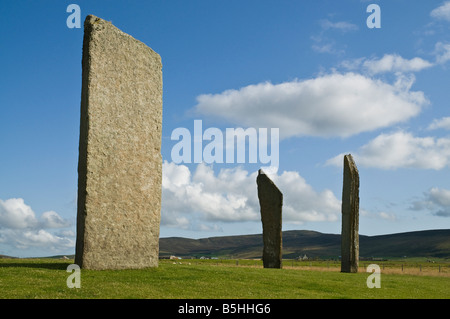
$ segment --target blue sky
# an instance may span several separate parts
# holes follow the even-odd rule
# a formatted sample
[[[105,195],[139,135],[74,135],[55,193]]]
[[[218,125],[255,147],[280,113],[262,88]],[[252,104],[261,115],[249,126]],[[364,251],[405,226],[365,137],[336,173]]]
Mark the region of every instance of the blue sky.
[[[67,5],[74,3],[80,6],[82,23],[88,13],[103,18],[152,48],[162,56],[164,88],[162,156],[164,161],[161,237],[180,236],[195,238],[262,232],[256,193],[256,173],[260,164],[175,164],[171,158],[171,150],[178,141],[171,140],[172,131],[182,126],[193,132],[195,118],[201,120],[205,128],[280,128],[278,173],[271,176],[284,194],[283,229],[306,229],[332,233],[340,233],[340,204],[342,188],[342,154],[352,153],[360,172],[360,234],[371,235],[450,227],[450,116],[449,112],[450,24],[450,1],[401,0],[379,1],[247,1],[1,1],[0,6],[0,151],[0,254],[19,256],[38,256],[73,253],[75,242],[77,174],[81,82],[82,28],[67,28]],[[381,28],[368,29],[366,7],[374,2],[381,8]]]

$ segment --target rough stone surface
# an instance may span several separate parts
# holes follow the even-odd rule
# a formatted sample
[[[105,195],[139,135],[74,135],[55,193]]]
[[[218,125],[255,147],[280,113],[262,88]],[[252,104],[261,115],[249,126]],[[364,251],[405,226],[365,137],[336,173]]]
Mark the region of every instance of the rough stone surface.
[[[344,156],[343,184],[342,203],[342,221],[341,244],[341,272],[355,273],[358,272],[359,254],[359,235],[358,231],[359,227],[359,173],[352,156],[350,154]]]
[[[158,266],[162,168],[161,147],[162,103],[162,66],[160,56],[144,44],[118,29],[110,23],[91,15],[85,19],[82,64],[82,85],[78,180],[77,237],[75,262],[81,267],[87,269],[116,269],[154,267]]]
[[[260,204],[261,217],[263,229],[263,242],[264,246],[263,251],[263,262],[264,268],[282,268],[282,212],[283,196],[281,192],[269,177],[260,169],[258,173],[257,180],[258,196]]]

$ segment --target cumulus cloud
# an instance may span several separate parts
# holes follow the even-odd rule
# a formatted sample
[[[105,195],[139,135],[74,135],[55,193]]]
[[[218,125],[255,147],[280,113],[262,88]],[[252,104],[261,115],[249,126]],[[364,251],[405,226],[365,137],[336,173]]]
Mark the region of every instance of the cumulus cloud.
[[[436,19],[450,21],[450,1],[446,1],[440,6],[432,10],[430,14],[431,17]]]
[[[29,205],[28,206],[22,198],[12,198],[5,200],[0,200],[0,244],[22,249],[28,249],[34,247],[39,247],[54,252],[74,247],[73,232],[69,236],[66,231],[58,235],[47,230],[48,229],[59,229],[71,226],[71,223],[63,218],[53,211],[48,211],[43,213],[39,219],[36,215]]]
[[[404,58],[397,54],[386,54],[381,58],[361,58],[350,60],[346,60],[341,63],[341,66],[349,70],[360,70],[366,73],[373,75],[385,73],[410,73],[417,72],[435,65],[433,63],[418,57],[416,57],[409,59]]]
[[[70,226],[70,221],[66,220],[59,216],[56,212],[52,211],[47,211],[49,212],[44,212],[41,217],[42,223],[41,227],[44,228],[62,228]]]
[[[75,248],[75,241],[70,237],[53,234],[43,229],[26,230],[10,229],[0,229],[0,244],[5,245],[24,250],[32,248],[39,248],[49,253],[55,253]]]
[[[397,217],[395,215],[395,214],[383,211],[376,212],[370,211],[365,210],[360,208],[360,215],[365,217],[366,218],[374,219],[378,219],[390,221],[396,221],[397,219]]]
[[[286,171],[279,175],[271,177],[274,182],[283,192],[283,218],[292,223],[301,223],[311,221],[337,221],[341,210],[341,201],[336,198],[332,191],[326,189],[320,192],[315,191],[298,172]]]
[[[434,187],[432,188],[424,194],[424,198],[422,200],[414,202],[410,208],[413,210],[428,210],[433,212],[433,215],[444,217],[450,217],[450,190]]]
[[[428,129],[430,130],[441,129],[450,130],[450,117],[444,117],[440,119],[436,119],[429,125]]]
[[[363,57],[349,60],[345,60],[340,63],[340,67],[347,70],[356,71],[373,76],[388,73],[392,73],[397,75],[419,72],[419,71],[444,64],[450,60],[450,43],[439,42],[435,44],[432,54],[436,60],[432,62],[419,57],[414,57],[410,59],[405,58],[397,54],[386,54],[381,57],[369,58]]]
[[[441,64],[443,64],[450,60],[450,43],[437,42],[435,46],[435,50],[434,53],[436,57],[436,63]]]
[[[258,210],[255,210],[256,205],[255,199],[252,195],[256,188],[255,176],[253,182],[247,171],[239,168],[221,170],[216,177],[212,168],[203,164],[199,164],[193,174],[186,165],[179,165],[165,161],[163,165],[162,200],[162,225],[187,229],[191,227],[192,216],[199,220],[207,222],[214,222],[219,221],[232,222],[252,220],[258,220]],[[195,226],[202,228],[206,226],[200,224]]]
[[[259,205],[256,182],[257,172],[251,173],[239,167],[227,169],[222,169],[216,174],[210,165],[199,164],[193,173],[186,165],[179,165],[165,161],[163,165],[162,204],[162,226],[175,227],[200,230],[213,228],[217,230],[217,225],[211,226],[207,223],[256,221],[260,220]],[[299,224],[310,221],[336,221],[340,213],[340,202],[329,189],[317,193],[297,172],[284,172],[280,175],[276,174],[269,175],[283,193],[283,221],[286,222]]]
[[[22,198],[13,198],[4,201],[0,200],[0,228],[23,229],[27,228],[34,227],[38,224],[38,222],[33,211],[30,206],[26,205]]]
[[[241,126],[254,127],[280,128],[280,138],[295,136],[346,137],[356,134],[390,126],[397,123],[405,121],[417,115],[428,102],[422,92],[409,90],[414,79],[408,78],[406,82],[402,78],[392,85],[363,75],[349,72],[344,74],[336,73],[305,80],[297,80],[276,84],[267,82],[247,86],[237,90],[233,89],[217,94],[204,94],[197,97],[197,104],[194,110],[203,115],[219,117]]]
[[[363,67],[373,74],[383,73],[390,72],[399,72],[403,73],[410,72],[416,72],[433,66],[434,64],[419,57],[415,57],[411,59],[406,59],[396,54],[385,54],[382,58],[378,59],[368,59],[363,62]]]
[[[23,245],[28,246],[48,247],[53,250],[58,250],[54,248],[62,248],[73,248],[75,243],[72,239],[58,236],[47,231],[43,229],[38,230],[25,232],[21,238]]]
[[[417,137],[407,132],[399,131],[393,133],[381,134],[363,146],[353,155],[358,165],[383,169],[412,168],[429,169],[440,170],[450,165],[450,138],[421,137]],[[327,161],[328,165],[342,166],[342,156],[345,154],[341,154]]]

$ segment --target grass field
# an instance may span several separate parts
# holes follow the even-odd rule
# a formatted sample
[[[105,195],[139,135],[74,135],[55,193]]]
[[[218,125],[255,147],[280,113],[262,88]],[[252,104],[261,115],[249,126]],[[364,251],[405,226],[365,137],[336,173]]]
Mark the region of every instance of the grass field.
[[[62,298],[66,299],[77,298],[147,298],[170,299],[224,298],[251,299],[273,299],[322,298],[329,299],[340,298],[363,299],[403,299],[410,298],[433,299],[450,298],[450,276],[444,271],[427,275],[424,267],[419,274],[395,273],[381,272],[381,288],[368,288],[366,282],[369,275],[363,269],[357,274],[340,273],[338,268],[328,262],[322,262],[313,266],[308,263],[301,264],[285,261],[283,269],[262,269],[260,261],[240,260],[219,261],[209,260],[161,260],[159,267],[151,269],[103,271],[81,270],[81,288],[68,288],[66,282],[71,273],[66,272],[67,266],[74,261],[68,260],[42,259],[0,259],[0,298]]]

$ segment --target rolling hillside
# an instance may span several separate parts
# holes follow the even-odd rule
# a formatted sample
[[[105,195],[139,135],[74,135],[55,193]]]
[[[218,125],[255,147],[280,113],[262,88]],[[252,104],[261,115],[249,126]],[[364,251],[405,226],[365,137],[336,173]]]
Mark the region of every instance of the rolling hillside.
[[[450,258],[450,229],[445,230],[429,230],[374,236],[368,236],[360,235],[360,257],[365,258],[373,257],[378,258],[413,257],[431,257]],[[250,235],[215,237],[200,239],[191,239],[176,237],[160,238],[160,257],[166,257],[173,255],[183,257],[202,257],[255,258],[261,258],[263,245],[261,234]],[[305,255],[309,257],[336,258],[340,255],[340,234],[326,234],[313,231],[301,230],[283,231],[283,258],[294,258]]]

